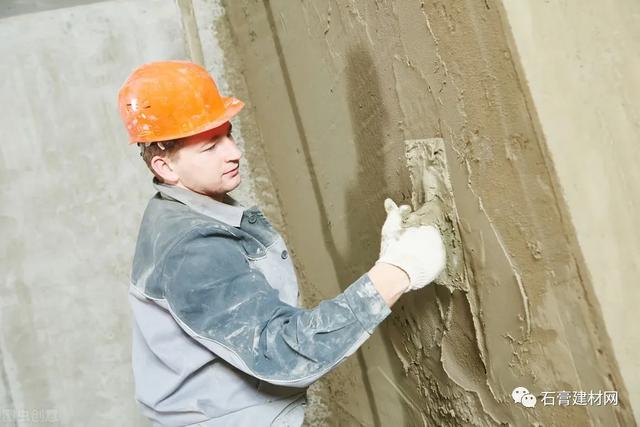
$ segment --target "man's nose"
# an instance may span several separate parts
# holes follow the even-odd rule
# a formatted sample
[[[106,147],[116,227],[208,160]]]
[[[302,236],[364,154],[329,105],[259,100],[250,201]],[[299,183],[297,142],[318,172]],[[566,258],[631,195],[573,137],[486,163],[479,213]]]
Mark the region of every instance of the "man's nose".
[[[225,144],[227,153],[227,161],[237,161],[242,157],[242,153],[238,146],[233,138],[225,137]]]

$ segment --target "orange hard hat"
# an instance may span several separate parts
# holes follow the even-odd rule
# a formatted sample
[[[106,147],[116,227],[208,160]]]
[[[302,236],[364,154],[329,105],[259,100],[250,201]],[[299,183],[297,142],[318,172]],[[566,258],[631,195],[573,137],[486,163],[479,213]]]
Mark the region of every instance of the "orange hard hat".
[[[235,98],[221,96],[214,81],[205,69],[198,65],[187,61],[164,61],[144,64],[136,69],[126,80],[119,92],[118,98],[120,114],[129,134],[131,143],[147,143],[171,140],[194,135],[217,127],[228,121],[240,111],[245,103]]]

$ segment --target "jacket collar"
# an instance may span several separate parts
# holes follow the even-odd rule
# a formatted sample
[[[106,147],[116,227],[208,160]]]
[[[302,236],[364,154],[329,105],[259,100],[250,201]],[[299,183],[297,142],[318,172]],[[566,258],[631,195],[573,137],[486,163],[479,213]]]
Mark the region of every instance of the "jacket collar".
[[[176,200],[186,205],[195,211],[235,227],[239,227],[242,219],[245,208],[237,201],[227,194],[223,203],[209,197],[189,190],[174,186],[161,183],[154,178],[153,182],[154,188],[163,195]]]

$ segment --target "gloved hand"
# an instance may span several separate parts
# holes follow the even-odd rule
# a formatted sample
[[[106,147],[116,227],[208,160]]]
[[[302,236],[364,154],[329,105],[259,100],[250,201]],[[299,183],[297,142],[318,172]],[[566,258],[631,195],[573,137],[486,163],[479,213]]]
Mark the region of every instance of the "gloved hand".
[[[410,278],[410,285],[404,292],[419,289],[432,282],[444,269],[446,261],[446,251],[440,233],[434,226],[425,226],[402,228],[402,220],[409,214],[411,209],[408,205],[397,206],[391,199],[386,199],[384,204],[387,214],[387,218],[382,228],[381,245],[381,253],[377,263],[381,262],[393,265],[405,271]]]

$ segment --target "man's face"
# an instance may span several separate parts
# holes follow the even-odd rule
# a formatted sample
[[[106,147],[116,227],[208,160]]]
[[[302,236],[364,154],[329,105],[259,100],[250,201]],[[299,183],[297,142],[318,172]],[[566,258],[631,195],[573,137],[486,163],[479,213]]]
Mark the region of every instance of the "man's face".
[[[170,162],[173,170],[178,175],[178,181],[175,185],[184,188],[221,200],[227,192],[231,191],[240,185],[239,162],[242,154],[231,135],[231,124],[227,122],[224,124],[211,130],[185,138],[183,144],[174,157]]]

